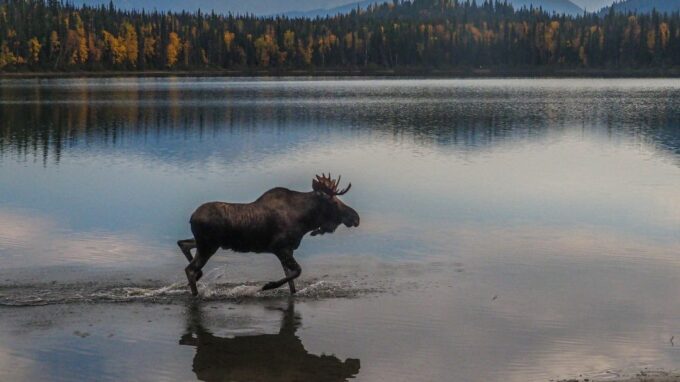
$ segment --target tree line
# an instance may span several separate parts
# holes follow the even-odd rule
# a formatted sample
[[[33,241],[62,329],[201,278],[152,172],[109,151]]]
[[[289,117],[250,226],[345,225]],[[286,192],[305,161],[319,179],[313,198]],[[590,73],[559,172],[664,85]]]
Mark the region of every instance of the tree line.
[[[0,0],[0,71],[45,71],[242,70],[330,69],[453,68],[575,68],[626,69],[671,68],[680,66],[680,13],[653,13],[638,14],[613,12],[573,16],[550,14],[540,9],[515,9],[508,3],[494,0],[432,0],[397,0],[335,16],[314,19],[192,12],[155,12],[116,9],[113,3],[101,7],[78,6],[56,0]]]

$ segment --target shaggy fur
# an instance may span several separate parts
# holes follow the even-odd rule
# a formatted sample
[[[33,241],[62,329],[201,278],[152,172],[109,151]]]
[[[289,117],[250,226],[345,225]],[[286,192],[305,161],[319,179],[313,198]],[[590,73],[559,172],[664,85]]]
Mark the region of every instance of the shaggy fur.
[[[277,288],[288,281],[291,293],[295,293],[294,279],[300,276],[301,269],[293,257],[293,252],[298,248],[303,237],[310,232],[314,235],[334,232],[341,223],[349,227],[358,227],[360,219],[356,211],[346,205],[336,196],[340,194],[335,188],[322,187],[315,181],[314,185],[315,191],[309,192],[299,192],[281,188],[275,188],[268,191],[252,203],[242,204],[219,202],[210,202],[202,205],[191,215],[190,224],[194,239],[182,240],[177,243],[190,263],[185,269],[192,294],[197,295],[196,281],[202,276],[202,269],[210,257],[220,248],[241,252],[272,253],[278,257],[284,269],[286,277],[266,284],[262,290]],[[194,247],[197,251],[194,258],[190,252]],[[337,185],[336,181],[328,184]]]

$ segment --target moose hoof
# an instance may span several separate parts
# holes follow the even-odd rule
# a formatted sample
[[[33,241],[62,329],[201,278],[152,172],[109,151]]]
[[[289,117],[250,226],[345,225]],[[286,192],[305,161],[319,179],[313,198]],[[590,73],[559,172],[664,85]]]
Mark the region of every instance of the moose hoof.
[[[274,289],[278,287],[279,286],[278,283],[274,282],[269,282],[263,286],[262,289],[263,291],[266,290]]]

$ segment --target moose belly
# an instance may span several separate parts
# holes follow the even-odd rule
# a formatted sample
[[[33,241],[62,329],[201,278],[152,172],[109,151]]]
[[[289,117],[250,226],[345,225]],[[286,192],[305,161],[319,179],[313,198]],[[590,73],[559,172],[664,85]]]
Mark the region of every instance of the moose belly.
[[[268,243],[263,242],[241,241],[229,241],[221,246],[222,249],[230,249],[236,252],[246,253],[249,252],[261,253],[264,252],[270,252]]]
[[[230,249],[237,252],[271,252],[272,248],[272,234],[266,230],[254,230],[244,231],[237,229],[232,229],[224,236],[220,246],[224,249]]]
[[[234,235],[223,242],[221,246],[224,249],[229,249],[238,252],[274,253],[281,249],[295,250],[299,247],[301,240],[300,235],[278,235],[264,235],[260,236],[252,235]]]

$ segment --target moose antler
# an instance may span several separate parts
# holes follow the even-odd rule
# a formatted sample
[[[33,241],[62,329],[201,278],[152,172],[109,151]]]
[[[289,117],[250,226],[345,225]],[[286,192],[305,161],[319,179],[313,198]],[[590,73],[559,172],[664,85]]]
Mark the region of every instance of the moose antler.
[[[322,176],[316,175],[316,179],[313,179],[313,190],[323,192],[331,196],[339,196],[343,195],[349,191],[351,187],[351,183],[344,189],[338,192],[338,187],[340,182],[341,176],[338,176],[338,180],[333,180],[330,173],[326,177],[325,173],[322,173]]]

